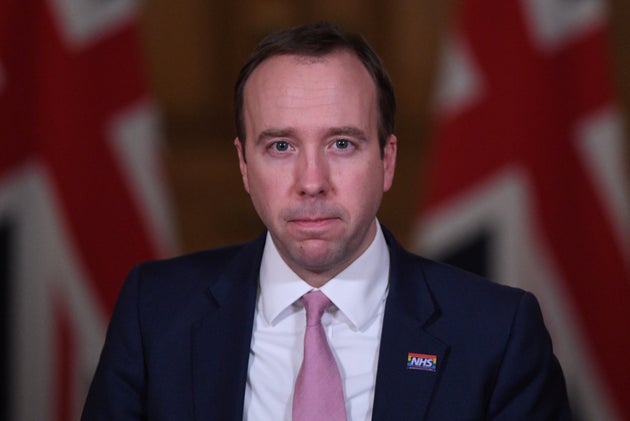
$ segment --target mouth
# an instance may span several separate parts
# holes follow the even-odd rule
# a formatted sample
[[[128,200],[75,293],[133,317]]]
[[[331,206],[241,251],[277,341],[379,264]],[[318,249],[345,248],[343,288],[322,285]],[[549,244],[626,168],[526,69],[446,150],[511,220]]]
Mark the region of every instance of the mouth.
[[[328,204],[317,202],[315,203],[286,209],[282,212],[281,217],[287,225],[288,229],[294,232],[298,237],[307,238],[322,238],[332,234],[340,229],[340,226],[346,218],[343,208]]]
[[[317,234],[323,233],[329,230],[341,220],[336,217],[309,217],[307,218],[297,218],[289,220],[289,224],[293,226],[303,233],[307,233],[312,235]]]
[[[316,217],[312,218],[298,218],[290,220],[289,222],[301,226],[313,226],[313,227],[326,225],[338,220],[338,217]]]

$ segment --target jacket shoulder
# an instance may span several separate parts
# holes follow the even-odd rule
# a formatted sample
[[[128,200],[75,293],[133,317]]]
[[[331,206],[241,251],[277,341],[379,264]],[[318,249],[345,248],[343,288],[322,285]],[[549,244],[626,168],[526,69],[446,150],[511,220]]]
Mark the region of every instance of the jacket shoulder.
[[[426,280],[431,290],[438,294],[447,294],[454,298],[461,297],[462,300],[479,299],[483,297],[491,301],[499,299],[517,299],[526,292],[523,289],[494,282],[484,277],[450,265],[438,262],[422,257],[416,256],[421,267]]]
[[[218,305],[218,300],[235,299],[246,291],[256,288],[256,277],[253,268],[257,268],[264,243],[258,241],[222,248],[196,252],[167,259],[148,261],[140,264],[133,268],[124,283],[118,298],[117,306],[127,310],[132,306],[137,308],[142,320],[152,320],[146,326],[160,326],[160,319],[166,325],[178,317],[195,318],[209,310],[208,304]]]
[[[185,282],[193,282],[200,281],[204,277],[206,281],[210,281],[203,276],[211,274],[213,278],[222,273],[228,265],[247,245],[244,244],[220,248],[199,251],[165,259],[147,261],[139,264],[132,271],[138,271],[143,277],[151,280],[151,282],[157,282],[160,280],[167,282],[178,280],[178,283]]]

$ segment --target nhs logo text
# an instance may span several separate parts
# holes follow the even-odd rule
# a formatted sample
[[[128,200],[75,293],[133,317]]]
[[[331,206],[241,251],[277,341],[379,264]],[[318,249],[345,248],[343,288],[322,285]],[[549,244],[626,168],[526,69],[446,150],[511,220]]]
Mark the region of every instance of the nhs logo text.
[[[409,353],[407,361],[407,368],[410,369],[417,370],[430,371],[435,372],[437,368],[437,356],[427,354]]]

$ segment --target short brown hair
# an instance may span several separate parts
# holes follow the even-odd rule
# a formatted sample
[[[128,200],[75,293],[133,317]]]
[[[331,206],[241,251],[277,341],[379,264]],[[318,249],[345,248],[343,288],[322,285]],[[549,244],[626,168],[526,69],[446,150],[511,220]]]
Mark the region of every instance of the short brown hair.
[[[271,57],[279,55],[292,55],[312,57],[321,57],[339,50],[347,50],[356,55],[372,77],[376,85],[379,111],[378,133],[380,146],[383,152],[388,136],[394,133],[396,105],[394,92],[390,79],[382,62],[378,56],[366,41],[359,35],[347,32],[335,25],[325,22],[307,24],[292,28],[275,32],[264,38],[256,47],[240,71],[235,85],[234,96],[234,111],[237,135],[241,141],[245,143],[245,125],[243,116],[244,94],[244,88],[247,81],[253,72],[262,62]]]

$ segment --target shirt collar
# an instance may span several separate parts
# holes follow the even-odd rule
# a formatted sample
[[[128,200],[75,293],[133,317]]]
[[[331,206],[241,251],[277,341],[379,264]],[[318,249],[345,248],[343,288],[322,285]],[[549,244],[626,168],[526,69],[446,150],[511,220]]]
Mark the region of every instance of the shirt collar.
[[[389,273],[389,252],[379,223],[375,221],[377,230],[374,240],[362,255],[336,276],[320,288],[346,317],[354,329],[362,330],[368,327],[378,314],[379,306],[386,296]],[[260,270],[260,308],[267,323],[274,324],[296,309],[292,305],[303,295],[313,289],[287,266],[277,250],[268,232]]]

